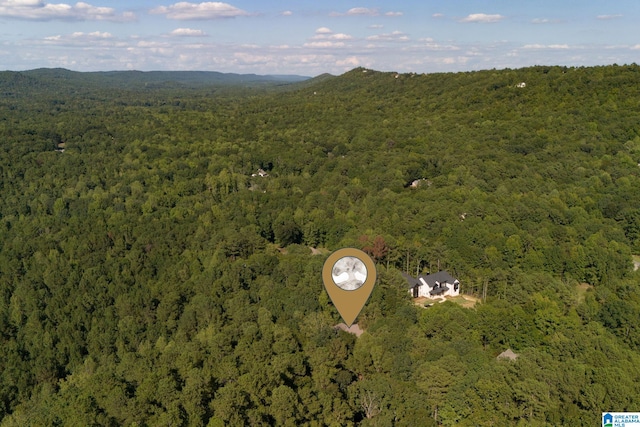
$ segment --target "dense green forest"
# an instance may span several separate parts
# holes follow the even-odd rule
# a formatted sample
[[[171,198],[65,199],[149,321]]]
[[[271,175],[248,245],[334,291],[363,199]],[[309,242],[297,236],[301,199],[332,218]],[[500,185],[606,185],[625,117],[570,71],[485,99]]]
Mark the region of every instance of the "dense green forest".
[[[640,254],[640,69],[638,65],[583,68],[549,67],[426,75],[386,73],[359,68],[337,77],[327,75],[291,85],[145,84],[143,76],[120,88],[109,75],[69,74],[60,70],[0,74],[0,425],[253,426],[493,426],[583,426],[600,424],[601,411],[637,411],[640,404],[640,278],[633,268],[633,254]],[[341,320],[322,286],[321,267],[329,252],[342,247],[358,247],[373,254],[379,280],[357,323],[366,331],[360,338],[333,328]],[[462,292],[481,299],[472,309],[448,302],[425,308],[413,304],[401,273],[433,272],[445,268],[461,280]],[[495,358],[509,347],[520,356],[514,362]]]

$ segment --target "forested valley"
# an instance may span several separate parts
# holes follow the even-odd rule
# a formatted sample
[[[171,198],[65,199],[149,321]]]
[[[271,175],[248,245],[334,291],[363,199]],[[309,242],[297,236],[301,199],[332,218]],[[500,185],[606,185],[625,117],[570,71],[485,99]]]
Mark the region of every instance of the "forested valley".
[[[599,425],[602,411],[637,411],[640,406],[640,275],[634,271],[634,254],[640,254],[640,66],[612,66],[584,68],[546,67],[421,75],[380,72],[359,68],[338,76],[325,75],[298,83],[253,85],[109,84],[100,75],[81,79],[57,73],[0,72],[0,425],[5,426],[282,426],[576,426]],[[365,332],[360,338],[333,327],[342,320],[323,288],[321,269],[329,253],[345,246],[369,251],[376,263],[378,282],[357,321]],[[479,300],[472,309],[450,301],[426,308],[414,304],[402,271],[415,275],[441,269],[459,277],[462,293]],[[495,357],[509,348],[520,356],[514,361]]]

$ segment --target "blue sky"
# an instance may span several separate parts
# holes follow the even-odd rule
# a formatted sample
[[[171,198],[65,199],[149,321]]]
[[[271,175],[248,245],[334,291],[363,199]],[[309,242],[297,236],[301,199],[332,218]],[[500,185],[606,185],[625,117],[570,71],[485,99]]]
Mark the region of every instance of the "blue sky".
[[[534,65],[557,65],[580,66],[639,63],[640,53],[640,0],[447,0],[382,1],[238,0],[227,2],[153,1],[149,0],[93,0],[66,3],[44,0],[0,0],[0,70],[23,70],[44,67],[61,67],[81,71],[125,70],[206,70],[241,73],[318,75],[325,72],[339,74],[359,66],[385,71],[429,73],[433,72],[512,68]]]

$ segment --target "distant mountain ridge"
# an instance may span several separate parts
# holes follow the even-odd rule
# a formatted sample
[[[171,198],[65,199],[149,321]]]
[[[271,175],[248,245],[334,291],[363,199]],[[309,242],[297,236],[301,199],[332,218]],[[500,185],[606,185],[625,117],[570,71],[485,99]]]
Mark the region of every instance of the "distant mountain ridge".
[[[155,86],[163,87],[180,86],[184,87],[215,86],[255,86],[284,85],[303,82],[312,78],[307,76],[293,75],[265,75],[226,73],[211,71],[121,71],[79,72],[61,68],[40,68],[26,71],[8,71],[0,72],[0,84],[21,79],[25,81],[48,83],[53,82],[60,83],[73,80],[75,84],[105,85],[112,87],[129,88]]]

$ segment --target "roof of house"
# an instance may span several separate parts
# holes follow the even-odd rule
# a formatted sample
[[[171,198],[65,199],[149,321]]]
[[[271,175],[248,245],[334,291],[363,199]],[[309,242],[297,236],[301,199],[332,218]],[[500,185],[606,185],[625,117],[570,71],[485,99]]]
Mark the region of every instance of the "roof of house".
[[[441,271],[436,273],[427,275],[420,275],[417,280],[423,279],[430,287],[433,287],[437,281],[440,284],[448,283],[453,284],[458,280],[445,271]]]
[[[504,359],[515,360],[518,358],[519,354],[514,353],[510,348],[509,348],[497,356],[497,359]]]
[[[420,286],[423,284],[420,279],[424,280],[428,284],[430,288],[433,288],[437,282],[442,285],[446,283],[453,284],[459,281],[445,271],[441,271],[433,274],[425,275],[421,275],[415,278],[408,274],[404,272],[401,273],[407,282],[409,290],[416,286]]]
[[[438,295],[445,292],[449,290],[449,288],[445,285],[440,286],[442,287],[432,289],[430,292],[430,295]]]
[[[404,272],[401,273],[401,274],[407,281],[409,289],[413,288],[417,285],[418,285],[422,284],[415,278]]]

